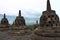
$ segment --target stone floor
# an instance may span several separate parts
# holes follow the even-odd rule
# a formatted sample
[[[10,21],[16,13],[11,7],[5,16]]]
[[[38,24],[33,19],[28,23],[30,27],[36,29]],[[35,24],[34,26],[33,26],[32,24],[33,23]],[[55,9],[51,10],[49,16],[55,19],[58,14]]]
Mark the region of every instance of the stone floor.
[[[7,33],[9,32],[0,32],[0,40],[28,40],[29,36],[30,35],[18,36],[12,36]]]
[[[51,37],[49,36],[50,37],[43,36],[39,33],[42,33],[42,30],[40,28],[36,28],[32,33],[30,36],[29,40],[60,40],[60,36],[56,37],[58,36],[53,37],[52,35]],[[59,32],[58,35],[60,35],[60,31],[57,32]],[[46,34],[44,33],[43,33],[44,36]],[[53,33],[55,31],[51,31]],[[49,33],[49,31],[47,32],[46,33]],[[56,33],[52,34],[55,35],[55,34]]]

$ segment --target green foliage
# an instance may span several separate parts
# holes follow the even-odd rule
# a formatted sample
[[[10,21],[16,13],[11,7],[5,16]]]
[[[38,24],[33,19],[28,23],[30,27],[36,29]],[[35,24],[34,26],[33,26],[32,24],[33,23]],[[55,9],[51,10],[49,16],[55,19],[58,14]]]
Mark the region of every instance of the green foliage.
[[[34,25],[27,25],[28,28],[33,31],[35,27]]]
[[[44,25],[43,30],[46,30],[46,26],[45,27]]]

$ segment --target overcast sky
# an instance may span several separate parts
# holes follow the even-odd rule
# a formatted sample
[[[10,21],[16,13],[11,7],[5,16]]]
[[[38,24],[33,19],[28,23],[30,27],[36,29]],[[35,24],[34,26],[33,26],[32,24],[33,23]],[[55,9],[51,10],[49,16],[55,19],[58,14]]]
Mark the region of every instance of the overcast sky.
[[[6,13],[6,15],[18,15],[19,10],[22,10],[22,15],[25,16],[23,15],[27,16],[27,14],[28,16],[35,15],[36,15],[37,12],[38,15],[42,13],[42,11],[46,10],[46,1],[48,0],[0,0],[0,14],[2,14]],[[55,10],[58,15],[60,15],[60,0],[50,0],[51,6],[52,9]],[[32,15],[30,15],[28,14],[30,14]],[[29,12],[30,12],[30,13],[29,13]]]

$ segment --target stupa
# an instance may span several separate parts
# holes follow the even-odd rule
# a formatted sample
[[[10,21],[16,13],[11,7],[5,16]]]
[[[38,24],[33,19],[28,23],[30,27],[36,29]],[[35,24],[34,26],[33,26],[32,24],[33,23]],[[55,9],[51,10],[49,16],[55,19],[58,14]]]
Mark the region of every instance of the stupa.
[[[30,33],[30,29],[27,28],[25,22],[25,20],[23,16],[21,16],[21,10],[19,10],[19,15],[18,15],[13,23],[10,33],[14,35],[22,35],[29,34]]]
[[[38,28],[39,26],[38,20],[36,20],[36,24],[34,25],[34,29]]]
[[[59,18],[55,11],[51,9],[50,1],[48,0],[47,1],[47,10],[42,12],[42,16],[40,18],[40,27],[36,28],[31,35],[29,39],[30,40],[60,40],[60,31]]]
[[[9,28],[9,24],[8,19],[7,20],[5,13],[4,16],[1,21],[0,28],[0,30],[7,30]]]
[[[23,16],[21,16],[21,10],[19,10],[19,14],[16,18],[14,23],[13,24],[13,25],[18,26],[25,26],[25,20]]]

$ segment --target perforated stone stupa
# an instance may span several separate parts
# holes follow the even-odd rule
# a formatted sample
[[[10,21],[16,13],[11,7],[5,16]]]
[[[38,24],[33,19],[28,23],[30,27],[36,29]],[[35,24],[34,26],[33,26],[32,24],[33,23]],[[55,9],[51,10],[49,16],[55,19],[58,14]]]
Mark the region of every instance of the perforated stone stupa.
[[[25,22],[25,20],[23,16],[21,16],[21,10],[19,10],[19,15],[18,15],[13,23],[10,33],[14,35],[22,35],[29,34],[30,33],[30,29],[27,28]]]
[[[59,18],[54,10],[51,9],[50,1],[48,0],[47,1],[47,10],[42,12],[42,16],[40,18],[40,27],[36,28],[31,35],[29,39],[30,40],[60,40],[60,31]]]
[[[59,26],[59,18],[54,10],[51,10],[51,8],[49,0],[47,0],[47,10],[45,11],[43,11],[42,16],[40,18],[40,26],[45,27],[45,26],[49,27],[53,27],[51,28]]]
[[[4,16],[1,21],[0,28],[0,30],[7,30],[9,28],[9,24],[8,19],[7,20],[5,13]]]
[[[23,16],[21,16],[21,10],[19,10],[19,14],[16,18],[14,23],[13,24],[13,25],[18,26],[25,26],[25,20]]]

